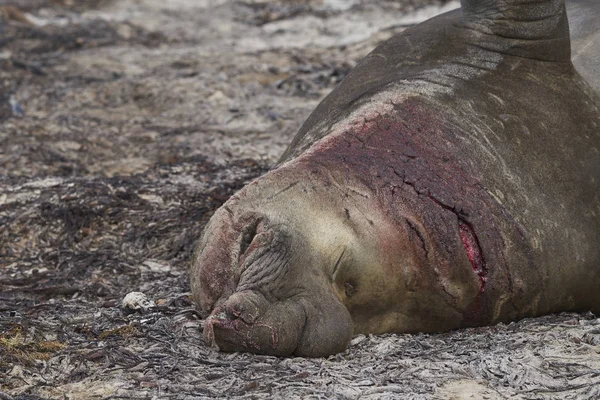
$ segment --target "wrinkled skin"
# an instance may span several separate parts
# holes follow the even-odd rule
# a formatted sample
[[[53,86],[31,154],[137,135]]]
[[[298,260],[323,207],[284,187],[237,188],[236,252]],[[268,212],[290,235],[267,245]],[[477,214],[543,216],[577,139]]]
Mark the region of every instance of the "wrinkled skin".
[[[354,333],[435,332],[569,310],[600,310],[600,128],[599,76],[584,64],[576,64],[584,78],[570,64],[569,32],[563,4],[560,0],[537,2],[517,0],[464,0],[462,12],[448,13],[404,32],[374,50],[310,116],[282,158],[281,165],[238,192],[215,213],[198,244],[191,272],[192,293],[206,318],[204,331],[207,342],[224,351],[244,351],[281,356],[324,356],[343,351]],[[600,30],[593,14],[600,14],[600,6],[585,0],[573,4],[571,11],[578,22],[575,53],[588,61],[597,55],[585,55],[594,29]]]

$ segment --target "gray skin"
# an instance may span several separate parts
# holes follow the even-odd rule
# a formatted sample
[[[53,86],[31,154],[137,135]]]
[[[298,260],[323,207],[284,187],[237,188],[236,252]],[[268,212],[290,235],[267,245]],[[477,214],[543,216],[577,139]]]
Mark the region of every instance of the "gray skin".
[[[569,2],[575,68],[571,60],[569,28],[563,0],[463,0],[461,10],[444,14],[408,30],[375,48],[312,113],[275,169],[249,184],[225,203],[211,219],[197,247],[191,271],[191,290],[202,312],[208,316],[204,326],[206,341],[224,351],[244,351],[282,356],[324,356],[345,350],[353,333],[434,332],[483,325],[566,310],[600,310],[600,81],[597,38],[600,31],[600,3],[590,0]]]

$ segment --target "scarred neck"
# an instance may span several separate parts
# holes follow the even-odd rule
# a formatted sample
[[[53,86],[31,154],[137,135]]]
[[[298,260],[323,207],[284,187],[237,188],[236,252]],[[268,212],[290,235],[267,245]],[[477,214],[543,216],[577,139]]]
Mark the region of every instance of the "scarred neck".
[[[564,0],[461,0],[464,26],[480,34],[478,38],[478,44],[489,50],[511,55],[545,61],[570,61],[570,45],[569,30]]]

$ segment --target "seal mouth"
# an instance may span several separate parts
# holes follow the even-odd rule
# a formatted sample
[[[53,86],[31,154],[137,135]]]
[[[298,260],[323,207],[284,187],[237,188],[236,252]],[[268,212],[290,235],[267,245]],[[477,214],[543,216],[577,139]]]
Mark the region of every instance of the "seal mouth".
[[[218,350],[231,351],[250,349],[252,346],[249,340],[249,334],[253,326],[264,312],[269,305],[261,298],[259,294],[247,292],[246,293],[236,292],[225,303],[218,307],[206,318],[204,330],[205,337],[210,346]],[[248,301],[252,296],[264,301]],[[274,341],[271,346],[275,347],[277,343]]]
[[[248,331],[250,325],[241,319],[236,318],[225,312],[211,314],[206,320],[204,330],[205,338],[210,346],[217,350],[234,350],[247,348],[249,347],[243,332]]]
[[[473,270],[479,278],[479,286],[480,284],[479,292],[481,293],[484,291],[487,278],[487,270],[485,261],[483,257],[483,253],[478,239],[471,224],[459,218],[459,232],[462,243]]]

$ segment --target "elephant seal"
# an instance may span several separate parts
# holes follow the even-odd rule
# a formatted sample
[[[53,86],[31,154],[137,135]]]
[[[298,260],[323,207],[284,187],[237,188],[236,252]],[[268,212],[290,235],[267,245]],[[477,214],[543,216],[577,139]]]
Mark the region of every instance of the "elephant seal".
[[[592,61],[573,68],[565,0],[462,0],[462,9],[437,17],[405,31],[374,49],[312,113],[276,167],[232,196],[211,218],[199,242],[190,272],[193,296],[206,316],[204,331],[206,341],[224,351],[243,351],[281,356],[324,356],[345,350],[353,333],[436,332],[495,323],[567,310],[600,310],[600,77]],[[569,5],[574,15],[578,60],[598,60],[599,55],[587,52],[600,31],[600,2],[576,0]]]

